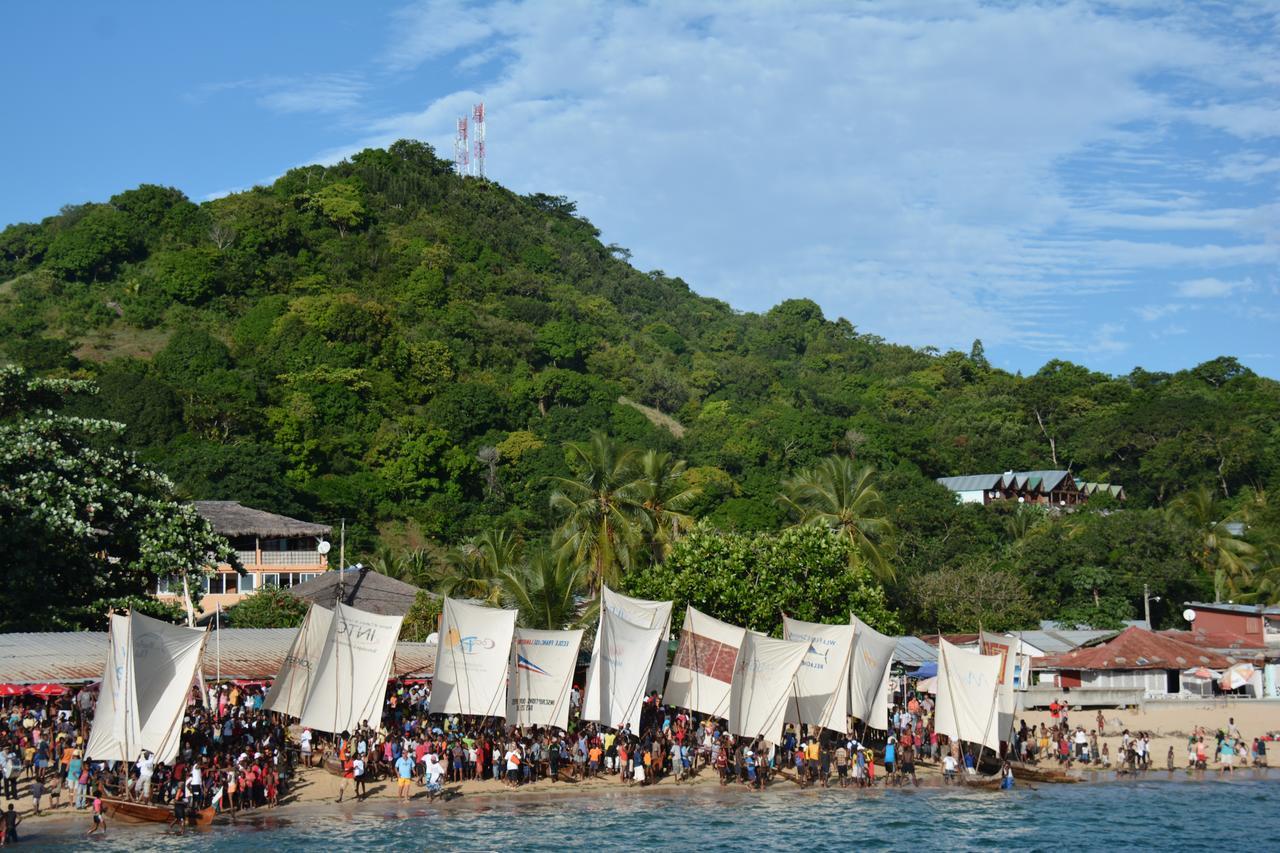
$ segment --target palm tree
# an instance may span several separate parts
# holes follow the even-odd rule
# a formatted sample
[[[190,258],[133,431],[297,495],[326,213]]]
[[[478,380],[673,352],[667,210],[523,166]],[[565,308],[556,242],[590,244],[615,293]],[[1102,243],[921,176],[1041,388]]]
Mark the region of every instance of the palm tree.
[[[833,456],[783,482],[779,500],[799,516],[799,524],[820,524],[838,532],[850,542],[850,563],[852,568],[858,556],[862,557],[880,581],[893,581],[894,573],[878,546],[892,530],[892,524],[884,514],[884,501],[873,484],[874,468],[867,466],[857,469],[851,459]]]
[[[1245,514],[1240,512],[1226,513],[1221,508],[1215,490],[1208,487],[1200,487],[1183,493],[1170,504],[1169,513],[1189,524],[1195,532],[1196,544],[1193,559],[1214,582],[1215,601],[1222,601],[1227,594],[1238,594],[1249,590],[1252,579],[1255,547],[1241,537]]]
[[[506,570],[499,576],[505,602],[519,611],[519,624],[524,627],[551,630],[559,630],[580,621],[579,595],[584,589],[588,566],[565,557],[549,549],[542,548],[534,552],[528,560]]]
[[[640,505],[650,550],[655,563],[664,560],[674,544],[694,523],[694,518],[685,512],[701,490],[687,481],[685,460],[674,460],[669,453],[649,449],[639,457],[631,496]]]
[[[620,447],[603,433],[593,432],[589,442],[566,444],[575,477],[551,477],[555,488],[550,497],[550,506],[562,519],[555,535],[555,545],[564,557],[589,564],[587,582],[593,591],[598,591],[602,583],[617,584],[622,570],[630,566],[633,552],[639,541],[639,518],[643,510],[636,499],[635,451]]]
[[[520,543],[508,530],[494,529],[483,533],[450,550],[445,557],[445,569],[438,585],[438,592],[449,597],[476,599],[495,606],[500,602],[502,594],[502,576],[518,564],[520,557]]]
[[[381,546],[368,560],[370,567],[378,573],[406,582],[424,589],[432,588],[440,582],[440,575],[435,558],[431,551],[422,548],[396,553],[386,546]]]

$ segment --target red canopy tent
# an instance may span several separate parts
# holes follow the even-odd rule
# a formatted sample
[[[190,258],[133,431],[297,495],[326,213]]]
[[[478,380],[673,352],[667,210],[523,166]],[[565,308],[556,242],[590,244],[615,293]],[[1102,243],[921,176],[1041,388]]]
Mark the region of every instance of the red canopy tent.
[[[4,698],[18,696],[27,692],[27,688],[23,686],[13,684],[5,683],[0,685],[0,698]]]
[[[30,688],[30,692],[35,695],[47,698],[63,695],[69,691],[64,685],[49,683],[36,684]]]

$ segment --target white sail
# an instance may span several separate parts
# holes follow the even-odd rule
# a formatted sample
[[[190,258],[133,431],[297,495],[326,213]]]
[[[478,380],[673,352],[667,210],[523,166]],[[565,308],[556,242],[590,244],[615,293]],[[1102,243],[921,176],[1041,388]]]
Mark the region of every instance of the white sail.
[[[605,612],[645,629],[660,628],[661,640],[654,649],[644,687],[644,693],[662,689],[666,665],[666,640],[670,632],[672,602],[659,602],[633,598],[616,592],[606,586],[602,586],[600,602],[600,625],[603,626]],[[592,657],[588,668],[583,703],[583,719],[596,719],[607,712],[603,709],[604,694],[600,686],[601,668],[598,661],[599,642],[592,649]]]
[[[896,649],[896,640],[877,631],[851,613],[851,623],[854,629],[854,644],[850,666],[850,714],[873,728],[887,730],[889,726],[888,687],[893,656]]]
[[[746,629],[731,625],[702,613],[691,606],[687,606],[676,655],[673,661],[663,696],[664,704],[720,718],[727,717],[735,663]]]
[[[85,755],[93,760],[135,760],[141,747],[136,697],[129,659],[129,620],[127,616],[113,614],[110,618],[106,662]]]
[[[941,734],[973,744],[982,744],[998,751],[999,743],[997,695],[1001,661],[999,657],[964,650],[939,637],[939,650],[935,720],[935,728]]]
[[[853,624],[831,625],[795,620],[783,615],[783,635],[785,639],[807,643],[807,651],[796,677],[796,691],[787,703],[786,722],[817,726],[841,733],[848,731],[850,658],[854,643],[854,628]]]
[[[568,729],[569,697],[583,633],[579,630],[556,631],[516,628],[511,650],[509,686],[506,717],[507,725],[532,726],[549,726]]]
[[[1017,660],[1017,640],[983,631],[980,640],[980,649],[983,654],[996,656],[1001,660],[998,678],[998,715],[997,722],[999,739],[1007,741],[1010,739],[1015,711],[1014,677]]]
[[[324,647],[300,719],[302,726],[333,733],[352,730],[365,720],[376,727],[380,719],[397,640],[403,617],[377,615],[338,602],[335,607]]]
[[[111,616],[108,655],[89,741],[86,747],[86,757],[98,760],[136,760],[143,750],[150,751],[159,762],[172,762],[178,752],[183,719],[207,637],[206,630],[175,626],[131,611],[127,616]]]
[[[730,733],[752,739],[762,736],[772,743],[780,743],[787,703],[795,688],[795,677],[808,650],[808,643],[772,638],[753,632],[747,632],[737,658],[731,692],[728,725]]]
[[[207,630],[177,626],[131,611],[130,620],[131,661],[140,718],[141,746],[153,754],[158,762],[171,763],[178,754],[183,720],[208,635]]]
[[[633,732],[640,733],[640,715],[656,650],[666,636],[667,628],[660,620],[656,627],[642,627],[611,609],[602,609],[588,676],[582,718],[617,730],[629,724]]]
[[[297,718],[301,717],[327,643],[333,618],[333,611],[313,602],[263,703],[265,709]]]
[[[480,606],[445,598],[430,703],[430,713],[462,714],[486,717],[501,717],[506,713],[508,668],[517,611]]]

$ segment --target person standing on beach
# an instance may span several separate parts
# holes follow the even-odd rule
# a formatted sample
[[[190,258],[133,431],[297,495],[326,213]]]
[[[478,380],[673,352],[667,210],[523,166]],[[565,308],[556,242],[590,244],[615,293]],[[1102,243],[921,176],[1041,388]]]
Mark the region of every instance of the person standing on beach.
[[[15,843],[20,840],[18,835],[17,828],[23,818],[16,812],[14,803],[10,802],[6,811],[3,815],[3,836],[0,836],[3,844]]]
[[[395,768],[397,773],[398,799],[404,801],[409,799],[414,771],[415,763],[408,753],[402,753],[395,763]]]

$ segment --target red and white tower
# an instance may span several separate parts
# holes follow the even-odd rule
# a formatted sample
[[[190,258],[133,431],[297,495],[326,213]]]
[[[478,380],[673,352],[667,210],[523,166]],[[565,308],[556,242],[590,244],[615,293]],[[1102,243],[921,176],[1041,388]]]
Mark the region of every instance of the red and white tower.
[[[483,179],[485,175],[485,157],[486,153],[485,142],[485,111],[484,102],[474,105],[472,118],[474,126],[474,138],[475,142],[474,155],[474,175]]]
[[[459,176],[466,176],[469,172],[468,118],[464,115],[458,118],[454,147],[455,170]]]

